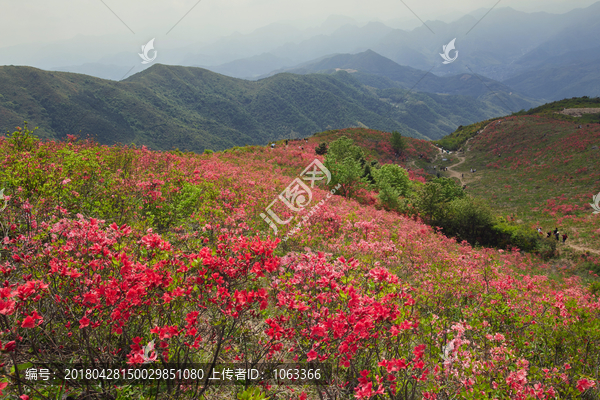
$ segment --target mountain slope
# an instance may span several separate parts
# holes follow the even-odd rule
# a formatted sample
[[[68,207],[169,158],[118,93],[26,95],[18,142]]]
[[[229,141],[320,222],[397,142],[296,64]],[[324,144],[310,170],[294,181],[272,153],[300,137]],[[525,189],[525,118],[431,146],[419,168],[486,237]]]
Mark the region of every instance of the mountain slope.
[[[458,126],[505,113],[502,109],[464,97],[439,96],[421,93],[406,94],[406,90],[396,88],[383,92],[363,85],[349,73],[303,75],[283,74],[259,81],[249,81],[232,78],[199,68],[156,65],[121,82],[109,81],[79,74],[43,71],[28,67],[0,67],[0,129],[12,129],[27,120],[31,125],[40,127],[38,134],[46,138],[61,138],[68,134],[91,134],[104,145],[117,142],[143,144],[156,150],[176,148],[198,151],[208,148],[218,150],[244,144],[263,144],[280,138],[306,136],[318,131],[359,126],[388,131],[399,130],[406,136],[435,139],[450,133]]]
[[[197,66],[205,68],[214,72],[233,77],[245,79],[254,79],[271,71],[275,68],[281,68],[293,64],[290,60],[277,57],[269,53],[265,53],[247,58],[240,59],[216,66]]]
[[[505,113],[531,108],[542,103],[536,99],[528,97],[504,84],[482,76],[469,73],[462,73],[458,75],[450,75],[441,77],[421,70],[401,65],[371,50],[356,54],[340,54],[322,58],[296,67],[282,70],[288,72],[301,74],[318,73],[333,73],[338,70],[343,69],[351,71],[357,79],[366,85],[382,89],[397,87],[423,92],[454,95],[470,96],[475,99],[492,104],[502,109]],[[376,78],[388,78],[382,80]]]
[[[525,92],[537,97],[552,100],[559,100],[565,98],[581,96],[585,95],[592,97],[600,96],[600,59],[588,61],[579,61],[563,66],[552,67],[527,71],[506,80],[503,83],[520,91]]]
[[[502,215],[511,215],[533,229],[540,226],[545,233],[557,227],[569,236],[569,243],[596,252],[600,252],[600,232],[598,228],[598,215],[593,214],[590,205],[594,197],[600,190],[600,123],[578,123],[582,117],[570,117],[554,113],[565,108],[582,108],[593,107],[600,110],[600,101],[592,99],[573,99],[544,106],[528,114],[510,116],[483,125],[479,124],[473,129],[468,125],[463,131],[473,131],[474,136],[463,146],[465,161],[453,169],[462,174],[470,194],[487,199],[495,210]],[[600,111],[592,118],[598,121]],[[470,173],[471,169],[477,169],[476,173]],[[567,252],[572,250],[562,248]]]

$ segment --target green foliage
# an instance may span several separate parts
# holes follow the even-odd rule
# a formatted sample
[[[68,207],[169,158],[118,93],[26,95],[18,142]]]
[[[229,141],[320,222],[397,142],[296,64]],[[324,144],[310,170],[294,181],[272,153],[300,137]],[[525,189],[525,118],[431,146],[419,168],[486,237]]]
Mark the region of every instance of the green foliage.
[[[258,388],[249,388],[242,392],[237,394],[237,399],[242,400],[267,400],[269,399],[265,394],[261,393],[260,389]]]
[[[434,178],[429,182],[434,183],[441,185],[441,193],[442,201],[449,202],[458,199],[465,198],[466,194],[462,187],[458,184],[452,179],[444,177]]]
[[[448,214],[450,210],[450,203],[456,200],[465,198],[465,194],[461,187],[451,179],[442,177],[440,178],[435,178],[422,185],[417,186],[412,198],[413,206],[424,219],[428,223],[437,226],[444,226],[449,227]]]
[[[364,181],[368,183],[368,184],[375,185],[376,182],[374,176],[374,171],[377,169],[381,168],[378,161],[374,160],[369,163],[365,164],[364,172],[362,177]]]
[[[192,213],[197,213],[201,210],[205,210],[207,200],[214,200],[219,195],[213,184],[206,182],[196,185],[184,182],[181,188],[174,193],[170,192],[168,188],[163,188],[162,191],[167,192],[166,197],[147,203],[144,208],[145,214],[151,226],[154,226],[159,232],[163,232],[174,226],[177,226],[189,219]]]
[[[323,155],[327,154],[328,148],[326,143],[325,142],[321,142],[315,149],[315,153],[318,155]]]
[[[479,130],[483,129],[487,124],[498,119],[499,118],[495,118],[479,122],[466,126],[459,126],[456,131],[446,136],[441,139],[434,141],[433,143],[447,150],[455,151],[461,148],[465,144],[467,140],[475,136]]]
[[[244,81],[197,68],[156,65],[119,83],[79,74],[43,71],[29,67],[0,66],[0,77],[2,96],[0,103],[0,129],[10,129],[25,119],[40,127],[38,134],[42,139],[61,139],[70,133],[92,134],[101,144],[136,143],[157,150],[179,149],[200,152],[207,148],[219,151],[241,144],[260,145],[289,136],[292,131],[303,137],[327,129],[354,126],[359,122],[376,130],[400,130],[407,136],[425,139],[442,137],[460,123],[467,123],[497,115],[498,109],[475,99],[462,96],[441,96],[424,93],[412,93],[399,109],[383,102],[379,98],[403,98],[406,89],[389,89],[396,94],[371,89],[350,74],[318,74],[300,75],[284,73],[254,82]]]
[[[401,153],[406,149],[407,145],[401,134],[397,131],[393,131],[392,133],[391,144],[392,148],[400,153]]]
[[[33,150],[35,146],[40,140],[32,133],[39,128],[34,128],[34,130],[30,131],[27,126],[27,122],[24,122],[24,128],[17,127],[17,130],[11,134],[8,138],[9,143],[12,144],[14,152],[28,152]]]
[[[208,155],[213,154],[214,152],[214,151],[209,149],[205,149],[203,153],[203,154]]]
[[[458,198],[450,202],[447,216],[447,220],[443,221],[444,225],[448,227],[451,234],[455,235],[461,239],[469,241],[471,243],[477,243],[481,244],[485,243],[493,221],[493,215],[491,209],[483,200],[470,197]]]
[[[332,178],[329,184],[331,188],[340,184],[341,187],[338,193],[344,196],[349,197],[353,196],[359,188],[363,186],[364,181],[363,178],[366,162],[362,149],[355,145],[353,141],[345,136],[343,136],[331,143],[323,165],[331,172]]]
[[[375,179],[375,184],[379,191],[379,200],[386,206],[392,209],[397,209],[399,204],[399,196],[403,197],[408,196],[411,186],[407,171],[401,167],[395,164],[385,164],[381,168],[373,170],[373,175]]]
[[[427,183],[419,187],[412,196],[412,203],[415,210],[419,213],[426,223],[431,224],[435,224],[437,220],[440,221],[445,213],[444,209],[445,205],[443,201],[441,185],[433,182],[427,182]]]
[[[589,271],[592,271],[592,273],[600,275],[600,264],[589,261],[586,261],[579,266],[579,269],[585,273],[589,273]]]
[[[589,286],[589,291],[590,291],[592,295],[600,295],[600,282],[591,282]]]
[[[498,246],[502,247],[513,246],[518,248],[521,250],[531,252],[539,250],[543,250],[544,247],[548,247],[552,250],[555,250],[556,246],[556,242],[553,238],[545,239],[535,231],[522,225],[507,222],[504,218],[499,218],[497,222],[493,226],[494,233],[498,235],[497,242]]]

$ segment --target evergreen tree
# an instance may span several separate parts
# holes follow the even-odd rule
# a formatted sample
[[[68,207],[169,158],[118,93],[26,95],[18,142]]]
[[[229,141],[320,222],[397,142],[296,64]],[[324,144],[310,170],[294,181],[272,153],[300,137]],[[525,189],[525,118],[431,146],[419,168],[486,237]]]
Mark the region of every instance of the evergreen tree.
[[[402,136],[398,131],[393,131],[392,134],[391,144],[393,149],[397,151],[397,152],[401,154],[406,148],[407,146],[405,140]]]
[[[338,193],[344,196],[351,197],[365,183],[363,178],[365,170],[365,166],[366,162],[363,151],[360,147],[355,145],[352,139],[342,136],[330,144],[325,160],[324,165],[331,172],[332,178],[329,185],[332,187],[338,184],[342,185]]]
[[[328,150],[327,144],[325,142],[321,142],[315,149],[315,153],[318,155],[323,155],[327,154]]]

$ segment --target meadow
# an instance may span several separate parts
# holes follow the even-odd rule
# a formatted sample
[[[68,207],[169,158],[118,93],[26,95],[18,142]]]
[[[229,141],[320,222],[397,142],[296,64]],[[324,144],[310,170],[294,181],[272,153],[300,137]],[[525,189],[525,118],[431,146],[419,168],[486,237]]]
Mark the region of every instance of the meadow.
[[[544,234],[556,228],[568,235],[568,245],[559,247],[566,258],[587,253],[591,257],[588,263],[600,272],[600,268],[596,267],[600,253],[600,231],[598,227],[598,216],[592,208],[593,198],[600,190],[599,154],[600,136],[600,124],[580,124],[546,115],[526,115],[509,117],[490,123],[486,129],[468,142],[465,162],[455,169],[464,173],[471,194],[487,199],[496,212],[509,218],[513,218],[532,229],[542,228]],[[474,175],[469,172],[472,167],[478,170]]]
[[[0,140],[0,174],[6,205],[0,215],[3,238],[0,266],[4,279],[0,293],[2,375],[0,385],[3,397],[19,399],[61,399],[66,393],[75,399],[458,399],[598,399],[600,355],[600,296],[578,277],[521,251],[480,248],[449,238],[416,217],[410,218],[382,208],[376,194],[365,190],[352,199],[331,195],[326,185],[312,188],[312,204],[327,199],[285,243],[259,215],[314,159],[325,160],[314,152],[321,136],[306,143],[278,143],[275,148],[249,146],[208,154],[151,151],[144,147],[107,146],[70,136],[66,141],[40,141],[25,127]],[[255,365],[262,362],[282,365],[294,363],[331,371],[324,380],[282,384],[242,380],[233,385],[214,385],[207,379],[184,382],[159,380],[140,385],[96,379],[68,380],[60,375],[66,364],[109,365],[131,368],[187,365],[191,363]],[[60,378],[52,385],[25,379],[25,370],[43,364]],[[409,146],[404,163],[415,154],[438,150]],[[307,209],[294,215],[297,221],[307,216]],[[414,170],[410,180],[424,179]],[[374,141],[372,151],[383,148]],[[517,168],[534,168],[522,162]]]

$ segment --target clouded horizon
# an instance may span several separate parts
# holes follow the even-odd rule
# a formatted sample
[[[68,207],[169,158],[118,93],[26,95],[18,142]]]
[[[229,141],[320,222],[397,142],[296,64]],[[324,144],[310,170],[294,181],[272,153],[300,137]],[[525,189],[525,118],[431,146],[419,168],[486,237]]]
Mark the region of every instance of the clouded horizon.
[[[343,1],[339,0],[294,2],[282,0],[224,0],[217,2],[206,0],[157,0],[118,2],[113,0],[86,0],[78,2],[59,0],[51,2],[36,0],[18,2],[3,0],[1,4],[3,12],[0,16],[0,48],[35,43],[45,43],[70,39],[79,36],[115,36],[127,41],[142,42],[149,36],[157,37],[184,45],[197,42],[210,42],[221,36],[230,35],[235,32],[246,34],[271,23],[282,22],[304,28],[319,26],[331,15],[342,15],[355,19],[360,25],[375,20],[390,22],[412,21],[407,26],[410,30],[420,23],[415,16],[424,21],[436,19],[449,22],[476,10],[508,7],[527,12],[564,13],[576,8],[585,8],[598,0],[574,0],[550,3],[540,0],[459,0],[451,2],[436,0],[421,2],[413,0],[373,0],[368,2],[353,0]]]

